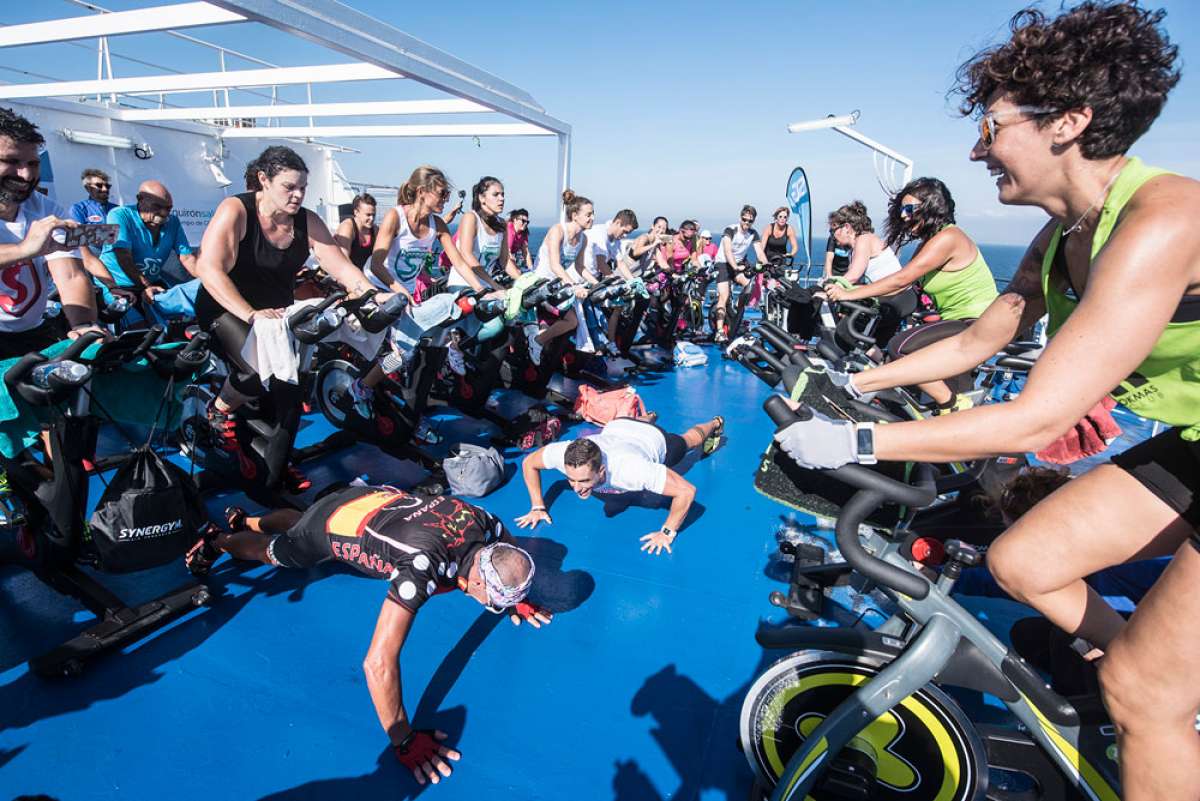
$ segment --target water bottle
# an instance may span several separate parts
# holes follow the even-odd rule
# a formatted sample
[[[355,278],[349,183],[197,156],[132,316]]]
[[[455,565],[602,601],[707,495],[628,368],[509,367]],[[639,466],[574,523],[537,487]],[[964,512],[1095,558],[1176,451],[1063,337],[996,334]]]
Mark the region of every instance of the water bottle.
[[[31,381],[35,386],[45,389],[50,389],[52,375],[60,383],[71,385],[77,385],[87,379],[90,374],[90,368],[83,364],[69,360],[64,361],[46,362],[35,366],[31,372]]]

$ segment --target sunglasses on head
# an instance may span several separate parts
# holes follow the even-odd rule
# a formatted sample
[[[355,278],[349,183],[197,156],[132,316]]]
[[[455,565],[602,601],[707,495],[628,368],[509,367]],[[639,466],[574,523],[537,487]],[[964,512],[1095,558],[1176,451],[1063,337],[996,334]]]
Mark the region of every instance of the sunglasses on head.
[[[1018,113],[1028,115],[1025,119],[1004,123],[998,122],[995,112],[985,112],[979,119],[979,139],[985,150],[990,149],[994,142],[1000,127],[1015,125],[1034,120],[1040,117],[1062,113],[1057,109],[1035,106],[1017,106],[1000,113],[1007,114],[1013,114]]]

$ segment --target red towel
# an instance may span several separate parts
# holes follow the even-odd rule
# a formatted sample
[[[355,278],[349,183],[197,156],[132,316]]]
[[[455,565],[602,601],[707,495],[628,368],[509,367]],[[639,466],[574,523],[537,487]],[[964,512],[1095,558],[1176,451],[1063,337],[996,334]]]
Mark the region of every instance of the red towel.
[[[1038,460],[1045,462],[1064,465],[1102,452],[1123,432],[1112,416],[1110,411],[1117,405],[1111,398],[1105,397],[1070,431],[1035,455]]]

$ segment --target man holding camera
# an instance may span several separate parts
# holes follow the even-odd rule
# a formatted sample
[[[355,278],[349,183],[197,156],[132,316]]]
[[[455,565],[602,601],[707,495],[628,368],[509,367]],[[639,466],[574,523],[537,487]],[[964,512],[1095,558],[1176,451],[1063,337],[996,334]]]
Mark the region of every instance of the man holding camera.
[[[41,168],[39,149],[45,139],[31,122],[8,109],[0,108],[0,359],[14,358],[50,345],[62,339],[62,326],[58,319],[43,320],[50,292],[57,287],[72,338],[85,330],[97,330],[95,301],[91,282],[82,266],[79,248],[66,246],[66,237],[81,226],[77,221],[70,219],[59,205],[37,191]]]

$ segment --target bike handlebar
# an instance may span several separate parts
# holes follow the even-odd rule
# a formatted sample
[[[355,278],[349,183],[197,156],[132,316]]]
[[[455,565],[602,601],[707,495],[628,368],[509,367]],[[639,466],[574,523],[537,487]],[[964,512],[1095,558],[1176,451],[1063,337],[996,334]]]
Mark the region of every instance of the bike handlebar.
[[[843,556],[850,566],[869,579],[918,600],[928,596],[930,584],[924,577],[886,562],[868,553],[863,547],[859,538],[859,528],[869,515],[887,502],[917,508],[928,506],[935,500],[937,495],[932,468],[924,464],[918,465],[916,482],[913,486],[857,464],[850,464],[821,472],[859,490],[843,507],[836,524],[836,542]],[[763,408],[780,429],[793,423],[811,419],[814,413],[808,406],[802,405],[794,412],[781,395],[773,395],[764,402]]]

